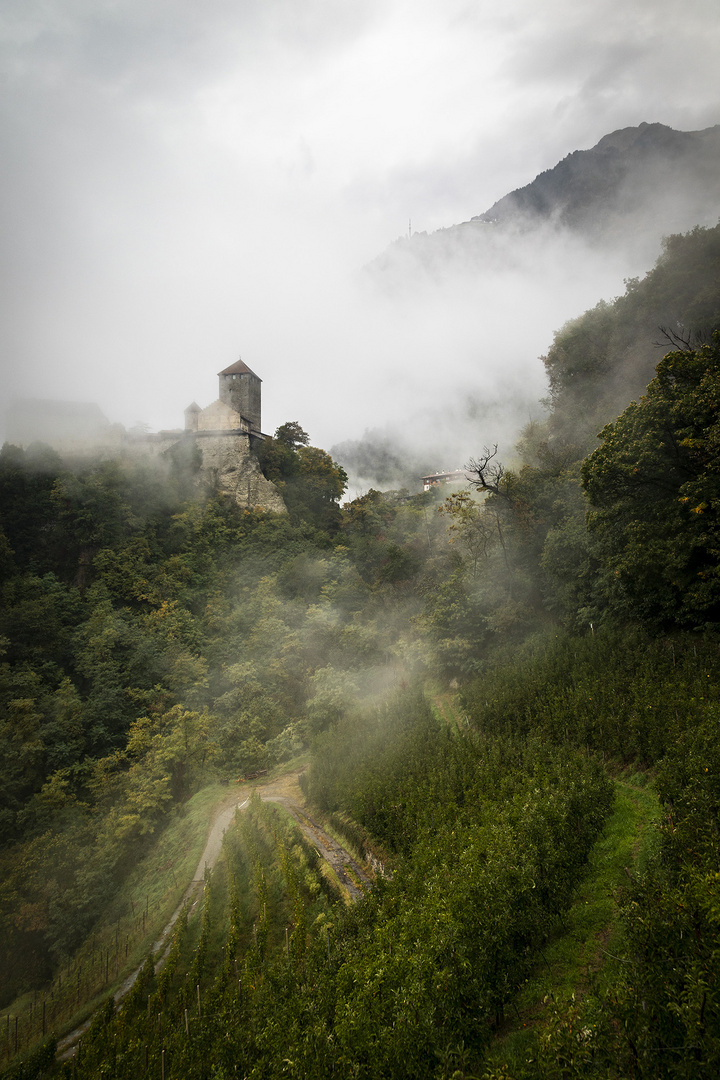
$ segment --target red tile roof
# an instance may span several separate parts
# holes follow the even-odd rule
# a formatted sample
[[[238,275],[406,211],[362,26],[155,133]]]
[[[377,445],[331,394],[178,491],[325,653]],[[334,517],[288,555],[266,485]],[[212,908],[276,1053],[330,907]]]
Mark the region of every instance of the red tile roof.
[[[239,360],[219,373],[217,374],[220,376],[224,375],[248,373],[252,375],[256,378],[258,378],[252,370],[240,359]]]

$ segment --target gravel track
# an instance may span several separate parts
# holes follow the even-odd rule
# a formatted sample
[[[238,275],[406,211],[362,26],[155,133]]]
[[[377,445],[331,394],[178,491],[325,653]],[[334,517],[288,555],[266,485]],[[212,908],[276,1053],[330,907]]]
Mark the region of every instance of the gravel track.
[[[371,885],[370,879],[353,857],[322,829],[320,825],[307,813],[298,782],[298,774],[292,773],[253,789],[264,802],[275,802],[284,807],[297,822],[302,832],[332,869],[351,900],[356,902]],[[246,809],[250,802],[249,795],[242,799],[235,796],[215,815],[204,849],[193,877],[173,915],[152,947],[157,971],[161,968],[170,949],[174,927],[184,908],[188,904],[190,917],[195,913],[202,896],[206,872],[211,871],[219,858],[225,833],[232,823],[236,812]],[[89,1027],[92,1020],[88,1020],[58,1041],[58,1056],[61,1061],[69,1059],[77,1042]],[[142,964],[120,984],[114,995],[116,1003],[120,1002],[129,992],[142,971]]]

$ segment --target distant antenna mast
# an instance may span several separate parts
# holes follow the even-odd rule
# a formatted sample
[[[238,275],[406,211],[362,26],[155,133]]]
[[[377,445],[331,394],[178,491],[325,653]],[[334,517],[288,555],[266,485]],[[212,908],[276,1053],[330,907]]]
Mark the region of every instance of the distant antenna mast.
[[[411,238],[412,234],[412,225],[411,218],[409,218],[408,229],[408,238]]]

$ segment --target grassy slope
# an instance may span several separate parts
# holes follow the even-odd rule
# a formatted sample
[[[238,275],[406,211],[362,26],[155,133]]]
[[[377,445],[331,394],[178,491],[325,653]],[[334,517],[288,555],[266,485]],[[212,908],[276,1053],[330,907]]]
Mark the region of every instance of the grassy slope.
[[[173,816],[153,847],[118,890],[112,903],[90,937],[42,994],[24,996],[12,1003],[5,1012],[13,1018],[19,1017],[19,1050],[42,1038],[42,1007],[45,1002],[46,1030],[61,1034],[76,1027],[142,963],[176,909],[193,877],[205,844],[210,824],[220,804],[231,796],[237,799],[237,791],[215,783],[201,790]]]
[[[564,929],[544,950],[543,961],[519,993],[516,1003],[516,1013],[498,1039],[489,1059],[490,1074],[504,1065],[510,1075],[521,1071],[545,1025],[550,1022],[552,1009],[579,999],[590,986],[602,983],[605,972],[618,962],[615,951],[618,934],[615,892],[627,879],[627,874],[641,869],[656,842],[655,825],[661,810],[647,773],[622,773],[616,779],[616,802],[603,835],[595,846],[587,873],[579,887]]]

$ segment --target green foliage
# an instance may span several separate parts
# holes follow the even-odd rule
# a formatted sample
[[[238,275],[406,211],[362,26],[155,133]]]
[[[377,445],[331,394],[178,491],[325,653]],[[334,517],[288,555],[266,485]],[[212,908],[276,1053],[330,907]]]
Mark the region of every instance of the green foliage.
[[[56,1039],[48,1039],[40,1048],[25,1056],[23,1060],[17,1062],[2,1070],[0,1074],[3,1080],[42,1080],[51,1074],[51,1069],[54,1064],[57,1046]]]
[[[463,564],[462,589],[472,601],[470,618],[484,626],[484,635],[447,631],[438,619],[445,653],[474,655],[511,631],[520,639],[544,623],[548,613],[579,629],[603,618],[637,620],[658,626],[703,626],[716,622],[715,571],[717,540],[714,522],[715,418],[718,345],[709,343],[720,318],[720,226],[669,239],[658,266],[642,281],[628,281],[625,296],[603,303],[559,331],[546,361],[550,380],[550,414],[545,424],[531,423],[519,443],[520,464],[510,471],[483,457],[475,479],[479,488],[490,493],[482,506],[454,497],[446,507],[455,549]],[[676,348],[659,363],[645,395],[625,409],[629,396],[641,394],[652,375],[662,342]],[[471,659],[446,670],[456,675],[474,674]],[[595,446],[595,432],[603,423],[602,444],[581,466],[582,458]],[[500,483],[492,484],[492,475],[499,469]],[[611,424],[607,423],[621,408],[626,410]]]
[[[54,528],[47,528],[52,518],[52,502],[51,495],[55,481],[61,470],[61,461],[49,448],[34,444],[27,451],[6,443],[0,450],[0,524],[4,537],[3,576],[8,575],[15,569],[43,573],[53,565],[53,558],[56,554]]]
[[[450,735],[436,723],[415,693],[396,700],[380,741],[371,716],[361,722],[367,738],[361,754],[396,761],[402,753],[414,763],[413,777],[402,793],[412,798],[414,814],[431,800],[437,811],[436,821],[414,822],[414,858],[401,860],[391,881],[381,881],[354,910],[342,910],[319,870],[318,856],[286,815],[255,798],[228,835],[225,858],[205,888],[203,915],[194,949],[177,939],[153,993],[151,971],[129,1006],[116,1011],[110,1002],[96,1017],[76,1061],[77,1077],[98,1075],[111,1066],[118,1078],[135,1074],[145,1061],[160,1064],[163,1051],[167,1076],[242,1074],[322,1077],[334,1073],[372,1077],[425,1077],[438,1061],[454,1059],[451,1048],[462,1045],[465,1062],[477,1066],[517,982],[532,962],[532,947],[545,940],[565,905],[609,804],[611,788],[600,769],[582,760],[502,741],[489,744]],[[377,797],[394,801],[396,772],[383,769]],[[453,805],[445,812],[441,797],[452,792]],[[343,744],[353,728],[333,736]],[[499,791],[496,781],[501,764],[504,781]]]
[[[350,672],[384,663],[397,634],[394,624],[381,629],[367,604],[368,591],[343,545],[331,551],[327,534],[316,529],[329,505],[335,521],[342,480],[328,459],[308,446],[301,429],[291,425],[280,437],[295,456],[313,523],[246,511],[221,498],[183,500],[192,486],[193,461],[171,465],[105,463],[64,470],[56,459],[5,448],[0,466],[7,492],[6,541],[0,627],[4,632],[0,670],[0,780],[0,841],[8,846],[0,952],[6,992],[44,980],[56,962],[73,952],[151,837],[204,782],[263,769],[299,753],[312,735],[335,721],[352,693],[367,692]],[[33,533],[44,540],[42,550],[22,547]]]
[[[651,378],[657,361],[658,346],[665,349],[684,344],[692,348],[711,341],[713,332],[720,324],[720,225],[713,228],[697,228],[686,235],[673,235],[665,240],[664,251],[655,268],[643,278],[626,281],[626,293],[611,303],[603,302],[559,330],[545,360],[554,410],[552,420],[553,433],[586,447],[597,429],[623,409],[628,400],[640,395]]]
[[[719,813],[717,687],[720,680],[716,641],[679,637],[661,641],[635,631],[593,634],[582,640],[564,637],[536,650],[521,664],[499,666],[465,698],[471,719],[485,731],[527,732],[564,747],[588,745],[630,760],[639,758],[657,767],[657,790],[664,808],[653,855],[618,895],[619,925],[604,979],[591,986],[582,1003],[557,1000],[548,1025],[538,1032],[529,1059],[517,1074],[532,1080],[548,1077],[707,1076],[717,1071],[720,1042],[720,1019],[714,989],[718,950],[717,894]]]
[[[582,476],[592,509],[588,519],[603,574],[598,587],[598,602],[612,615],[668,625],[699,626],[716,623],[720,614],[718,583],[720,567],[718,519],[720,474],[718,452],[720,445],[720,335],[714,345],[691,351],[670,353],[658,364],[656,376],[639,402],[631,404],[615,422],[601,431],[602,445],[584,462]]]
[[[283,445],[290,447],[294,449],[300,446],[309,446],[309,436],[296,420],[279,426],[275,433],[275,441]]]
[[[606,629],[581,636],[560,633],[539,636],[503,662],[499,660],[461,693],[470,720],[482,731],[518,734],[538,733],[555,743],[589,748],[627,763],[635,761],[650,767],[669,753],[682,732],[704,722],[720,681],[720,671],[715,640],[682,637],[658,638],[640,630]]]
[[[372,491],[340,508],[347,476],[294,420],[257,445],[263,471],[281,488],[289,515],[267,515],[195,491],[196,455],[177,454],[165,464],[94,462],[68,469],[44,447],[0,451],[0,959],[6,996],[41,985],[82,943],[141,857],[204,783],[258,771],[310,751],[305,789],[313,804],[379,868],[377,885],[353,910],[344,910],[314,848],[286,817],[256,800],[228,837],[225,859],[205,888],[201,925],[182,919],[167,963],[157,977],[149,964],[122,1009],[109,1002],[93,1023],[74,1066],[81,1076],[193,1076],[404,1077],[509,1074],[498,1056],[485,1057],[559,933],[612,803],[607,763],[654,770],[664,815],[649,858],[615,897],[617,926],[601,978],[588,977],[581,1000],[557,1001],[517,1076],[696,1077],[717,1073],[720,1055],[718,837],[720,830],[718,670],[717,375],[720,345],[707,336],[718,321],[719,228],[671,238],[656,270],[559,332],[549,355],[550,416],[526,428],[511,469],[498,464],[489,450],[471,466],[480,495]],[[429,672],[439,684],[464,683],[452,727],[435,715],[418,687]],[[645,394],[602,431],[602,445],[591,454],[597,422],[606,423],[651,376],[659,325],[672,345]]]
[[[336,532],[340,521],[339,501],[347,485],[347,474],[324,450],[309,446],[309,437],[295,421],[279,426],[273,439],[265,438],[256,447],[255,452],[265,477],[274,482],[282,495],[293,522],[308,521],[321,531],[332,533]]]

